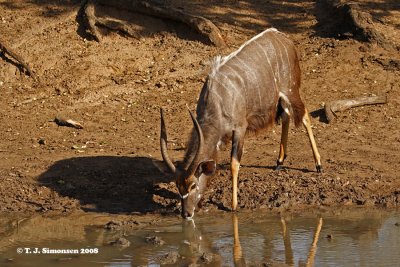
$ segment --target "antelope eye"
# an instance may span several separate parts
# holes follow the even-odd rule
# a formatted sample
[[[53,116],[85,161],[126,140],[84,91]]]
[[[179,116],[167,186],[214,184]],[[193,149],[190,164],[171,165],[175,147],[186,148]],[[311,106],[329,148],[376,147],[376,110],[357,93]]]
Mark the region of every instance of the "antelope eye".
[[[194,183],[192,183],[189,188],[188,192],[190,192],[196,188],[196,184]]]

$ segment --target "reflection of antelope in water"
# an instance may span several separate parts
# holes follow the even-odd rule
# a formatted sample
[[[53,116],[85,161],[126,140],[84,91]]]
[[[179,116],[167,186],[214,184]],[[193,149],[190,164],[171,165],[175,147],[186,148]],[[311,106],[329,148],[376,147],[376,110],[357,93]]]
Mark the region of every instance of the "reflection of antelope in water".
[[[286,264],[290,265],[288,266],[293,266],[294,262],[293,257],[293,253],[291,245],[290,236],[289,232],[287,228],[286,222],[284,218],[281,218],[282,230],[283,237],[285,249],[285,258]],[[317,245],[319,237],[323,222],[322,218],[319,218],[317,226],[314,235],[312,244],[311,244],[309,252],[305,266],[310,267],[310,266],[314,266],[314,260],[317,248]],[[300,264],[300,262],[299,261],[299,266],[304,266],[304,264]]]
[[[233,258],[235,267],[238,266],[238,267],[245,266],[247,265],[243,256],[242,250],[239,238],[239,230],[238,219],[236,214],[233,214],[232,216],[233,232],[234,236],[233,251]]]
[[[214,174],[216,167],[216,155],[220,144],[232,139],[231,161],[232,183],[232,210],[237,210],[237,182],[240,162],[246,133],[268,128],[273,125],[275,120],[282,119],[282,130],[280,150],[277,162],[278,167],[282,166],[287,155],[287,142],[290,117],[293,117],[296,126],[303,124],[307,131],[312,148],[317,171],[321,171],[320,156],[317,149],[311,128],[310,118],[299,93],[300,81],[300,70],[298,57],[293,43],[283,34],[274,29],[268,29],[246,42],[236,51],[225,57],[217,57],[202,89],[197,106],[197,119],[190,112],[194,125],[188,148],[182,165],[177,167],[173,163],[167,154],[167,137],[162,109],[161,112],[161,136],[160,140],[162,156],[169,170],[176,178],[176,182],[182,202],[182,216],[189,219],[194,215],[194,211],[205,190],[208,177]]]
[[[189,242],[180,248],[180,254],[189,259],[191,264],[198,264],[198,256],[206,253],[213,254],[213,258],[212,262],[213,266],[223,266],[221,256],[216,257],[217,255],[221,255],[221,251],[215,250],[215,245],[211,239],[207,237],[207,234],[203,234],[201,228],[197,227],[196,226],[193,220],[185,220],[182,225],[183,229],[184,239]],[[246,266],[245,260],[242,253],[242,250],[239,238],[239,232],[238,217],[234,212],[232,215],[233,241],[232,250],[233,254],[232,257],[234,266]]]
[[[233,245],[233,258],[235,266],[246,266],[246,263],[243,254],[239,238],[239,228],[237,215],[233,213],[232,217],[233,229],[234,240]],[[285,252],[285,264],[288,266],[294,266],[293,252],[291,244],[290,235],[285,219],[281,217],[282,235]],[[319,218],[317,226],[314,235],[312,243],[310,247],[309,252],[307,259],[307,263],[303,264],[299,261],[299,266],[305,266],[307,267],[314,266],[314,260],[317,248],[317,245],[323,222],[322,218]]]
[[[188,260],[187,265],[197,265],[199,262],[202,263],[202,258],[205,255],[210,255],[212,264],[216,266],[221,266],[222,264],[217,252],[213,247],[212,242],[207,236],[208,235],[203,235],[202,230],[196,226],[193,220],[185,220],[182,224],[184,243],[179,250],[180,255],[184,256]]]

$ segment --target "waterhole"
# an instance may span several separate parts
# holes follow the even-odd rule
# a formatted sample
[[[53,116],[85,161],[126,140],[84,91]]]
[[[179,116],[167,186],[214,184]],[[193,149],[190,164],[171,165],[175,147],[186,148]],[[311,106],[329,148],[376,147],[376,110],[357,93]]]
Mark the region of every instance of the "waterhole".
[[[0,220],[0,266],[153,266],[400,266],[400,211],[364,210],[354,209],[331,212],[314,212],[287,214],[271,214],[264,212],[251,212],[203,214],[191,221],[183,220],[177,216],[168,216],[158,219],[157,224],[133,225],[114,222],[119,220],[105,216],[87,214],[80,216],[51,218],[41,216],[29,217],[3,215]],[[95,225],[99,219],[103,221],[111,220],[115,227],[104,228],[104,224]]]

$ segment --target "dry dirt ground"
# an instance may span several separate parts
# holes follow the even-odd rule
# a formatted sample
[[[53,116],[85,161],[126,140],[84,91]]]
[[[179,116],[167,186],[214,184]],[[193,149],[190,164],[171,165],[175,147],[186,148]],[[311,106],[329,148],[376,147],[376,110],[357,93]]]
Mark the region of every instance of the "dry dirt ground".
[[[170,177],[161,174],[151,162],[161,159],[159,148],[159,107],[165,107],[170,151],[175,160],[181,158],[192,126],[185,104],[194,109],[212,58],[219,54],[226,55],[252,36],[272,26],[286,33],[295,42],[301,59],[302,75],[302,96],[312,116],[313,129],[321,154],[324,173],[316,173],[311,151],[304,129],[291,126],[289,138],[289,154],[283,171],[274,171],[280,137],[280,126],[247,138],[239,178],[239,209],[295,209],[349,205],[396,207],[400,202],[400,58],[398,49],[385,49],[350,37],[334,38],[327,36],[317,21],[319,14],[314,1],[207,1],[167,1],[171,5],[208,18],[219,27],[228,45],[224,50],[205,43],[196,32],[176,23],[111,9],[98,10],[98,14],[126,21],[128,26],[137,31],[139,38],[134,38],[102,29],[104,37],[100,44],[92,40],[84,31],[78,11],[81,1],[43,0],[0,0],[0,38],[28,61],[37,76],[35,80],[21,72],[16,62],[0,53],[0,113],[1,131],[0,154],[0,211],[13,212],[67,213],[78,210],[114,213],[173,213],[179,210],[176,189]],[[371,13],[381,33],[400,47],[400,8],[397,0],[358,1],[362,9]],[[203,202],[203,210],[229,209],[231,195],[228,147],[220,153],[219,172],[212,178]],[[337,121],[328,124],[321,109],[324,103],[332,100],[385,94],[389,100],[388,104],[361,107],[338,113]],[[53,120],[57,114],[80,122],[84,129],[57,126]]]

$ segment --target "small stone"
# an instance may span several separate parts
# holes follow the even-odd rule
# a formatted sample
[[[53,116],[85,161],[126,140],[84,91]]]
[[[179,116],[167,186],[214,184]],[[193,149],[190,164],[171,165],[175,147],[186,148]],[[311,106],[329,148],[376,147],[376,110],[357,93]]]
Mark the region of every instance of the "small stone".
[[[120,237],[115,240],[108,243],[113,246],[117,246],[121,248],[125,248],[130,246],[130,241],[122,237]]]
[[[160,81],[155,84],[157,88],[161,88],[166,86],[168,85],[164,82]]]
[[[154,236],[150,236],[145,238],[146,242],[154,245],[163,245],[165,244],[165,240],[164,242],[160,237]]]
[[[46,140],[42,138],[40,139],[39,139],[38,143],[41,145],[46,145]]]
[[[201,256],[200,258],[203,263],[208,264],[212,262],[213,260],[213,255],[210,253],[204,252]]]
[[[326,238],[330,241],[330,240],[334,239],[333,238],[332,234],[327,234]]]
[[[161,265],[164,265],[171,264],[171,265],[176,263],[180,257],[180,254],[179,256],[178,252],[173,251],[166,254],[159,258],[159,261]]]
[[[105,226],[105,229],[110,230],[115,230],[121,227],[122,225],[123,224],[119,221],[112,221],[108,222]]]

